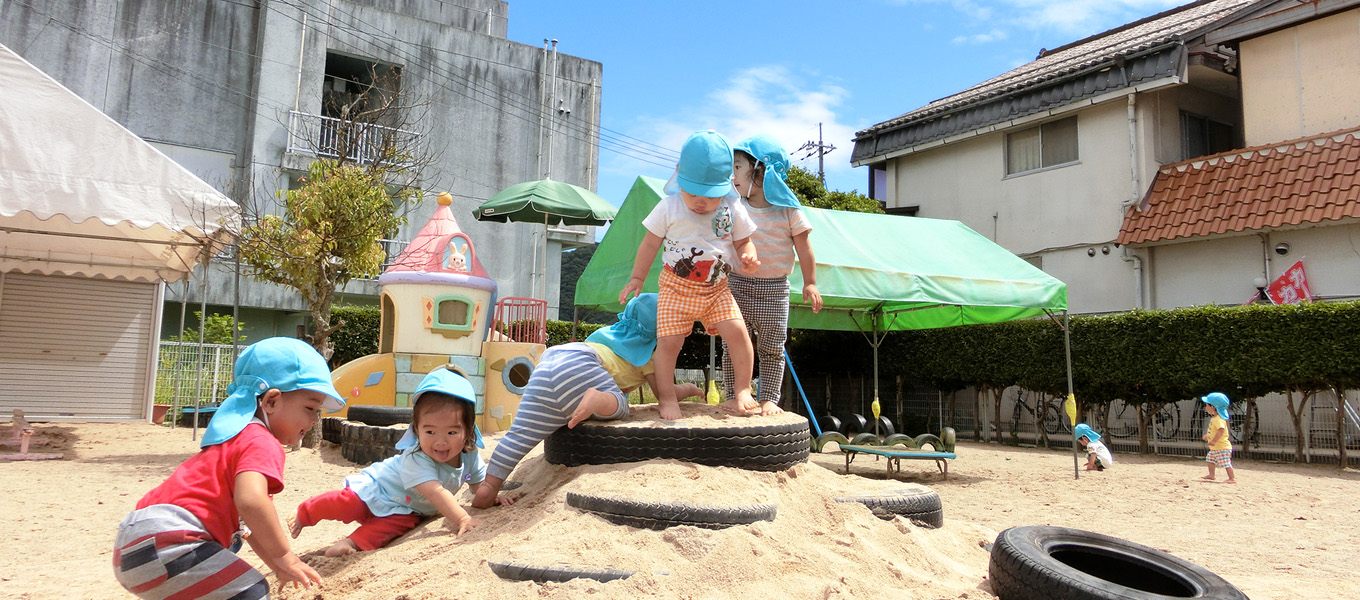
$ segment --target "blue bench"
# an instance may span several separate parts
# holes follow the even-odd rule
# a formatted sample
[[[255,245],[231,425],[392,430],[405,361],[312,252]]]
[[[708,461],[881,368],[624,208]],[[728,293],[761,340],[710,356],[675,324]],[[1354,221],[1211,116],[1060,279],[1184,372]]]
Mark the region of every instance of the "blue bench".
[[[939,470],[947,480],[948,474],[948,460],[956,459],[956,454],[951,452],[934,452],[915,450],[896,449],[892,447],[846,444],[840,446],[840,450],[845,454],[846,460],[845,473],[849,473],[850,464],[857,454],[864,453],[887,458],[887,470],[889,475],[901,471],[901,460],[934,460]]]

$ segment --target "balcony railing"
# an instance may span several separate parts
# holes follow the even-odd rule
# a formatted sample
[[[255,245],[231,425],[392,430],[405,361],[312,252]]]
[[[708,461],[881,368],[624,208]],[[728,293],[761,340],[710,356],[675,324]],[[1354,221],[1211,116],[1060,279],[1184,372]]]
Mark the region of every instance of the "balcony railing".
[[[291,111],[287,152],[327,158],[341,158],[342,152],[346,159],[363,164],[371,163],[382,157],[386,148],[410,149],[419,137],[419,133],[368,123],[359,123],[318,115]],[[396,160],[396,164],[405,164]]]

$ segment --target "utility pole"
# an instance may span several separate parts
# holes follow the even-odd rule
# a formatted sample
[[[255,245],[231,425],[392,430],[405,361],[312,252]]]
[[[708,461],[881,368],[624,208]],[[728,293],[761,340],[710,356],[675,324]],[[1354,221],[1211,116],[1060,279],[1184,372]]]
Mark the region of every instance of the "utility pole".
[[[822,123],[819,122],[818,127],[819,134],[817,142],[808,141],[799,148],[797,152],[807,151],[807,154],[800,158],[808,158],[815,152],[818,158],[818,177],[824,188],[825,187],[824,166],[824,156],[835,149],[834,145],[824,143],[822,139]]]

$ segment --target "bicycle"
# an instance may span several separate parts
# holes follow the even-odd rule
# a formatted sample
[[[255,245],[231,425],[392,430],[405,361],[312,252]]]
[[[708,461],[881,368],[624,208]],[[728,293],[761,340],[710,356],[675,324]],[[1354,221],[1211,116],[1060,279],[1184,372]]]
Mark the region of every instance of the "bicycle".
[[[1178,403],[1164,403],[1161,408],[1152,415],[1151,429],[1154,437],[1161,440],[1171,440],[1180,432],[1180,412]],[[1123,426],[1119,428],[1111,426],[1108,433],[1112,436],[1122,438],[1131,437],[1137,434],[1138,430],[1136,411],[1134,416],[1125,416],[1126,409],[1132,405],[1119,401],[1119,405],[1115,412],[1110,415],[1112,421],[1122,422]],[[1113,402],[1105,408],[1109,411],[1113,406]],[[1133,420],[1132,426],[1127,424],[1127,420]]]
[[[1025,400],[1025,392],[1023,388],[1018,387],[1012,414],[1010,432],[1013,440],[1018,438],[1019,426],[1022,416],[1022,411],[1027,413],[1037,422],[1041,422],[1046,441],[1048,436],[1055,435],[1061,431],[1069,431],[1069,426],[1065,421],[1060,408],[1047,400],[1046,394],[1036,403],[1039,407],[1031,407]]]

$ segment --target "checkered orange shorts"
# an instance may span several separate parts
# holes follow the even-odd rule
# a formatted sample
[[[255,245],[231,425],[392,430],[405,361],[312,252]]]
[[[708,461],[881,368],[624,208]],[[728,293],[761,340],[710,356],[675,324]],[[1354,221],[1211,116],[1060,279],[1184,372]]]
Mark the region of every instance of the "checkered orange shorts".
[[[726,278],[715,284],[703,284],[685,280],[677,276],[667,267],[660,273],[657,315],[657,336],[686,335],[692,332],[694,320],[700,321],[710,334],[716,334],[717,324],[730,319],[741,319],[742,315],[728,287]]]

